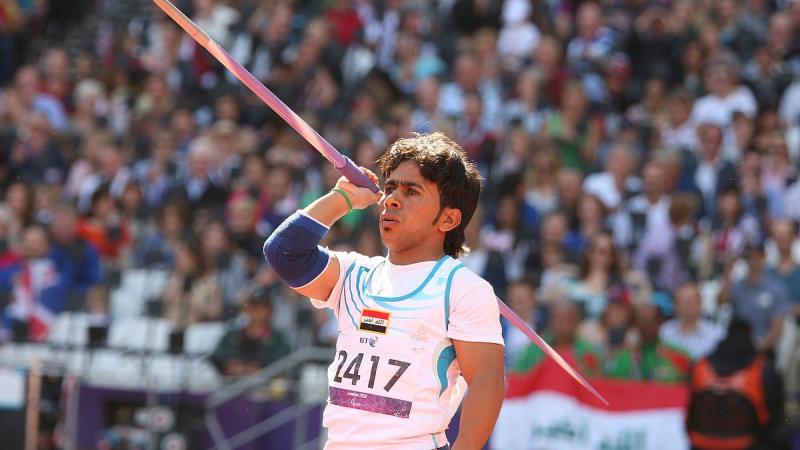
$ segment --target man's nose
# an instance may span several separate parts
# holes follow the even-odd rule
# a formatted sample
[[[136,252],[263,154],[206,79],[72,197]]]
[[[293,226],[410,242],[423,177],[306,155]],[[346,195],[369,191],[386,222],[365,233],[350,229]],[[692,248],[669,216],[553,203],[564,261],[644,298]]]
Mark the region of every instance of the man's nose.
[[[393,193],[386,195],[385,199],[384,204],[387,208],[395,208],[395,209],[400,207],[400,203],[396,195],[396,192],[393,192]]]

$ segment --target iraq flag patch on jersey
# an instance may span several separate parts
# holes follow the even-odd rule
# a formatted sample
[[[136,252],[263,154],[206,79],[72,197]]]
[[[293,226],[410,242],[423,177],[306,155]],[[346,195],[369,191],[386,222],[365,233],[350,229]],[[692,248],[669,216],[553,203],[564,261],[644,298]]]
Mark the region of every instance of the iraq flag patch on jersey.
[[[359,330],[364,331],[381,334],[386,334],[388,329],[389,320],[391,313],[372,309],[364,309],[361,314],[360,321]]]

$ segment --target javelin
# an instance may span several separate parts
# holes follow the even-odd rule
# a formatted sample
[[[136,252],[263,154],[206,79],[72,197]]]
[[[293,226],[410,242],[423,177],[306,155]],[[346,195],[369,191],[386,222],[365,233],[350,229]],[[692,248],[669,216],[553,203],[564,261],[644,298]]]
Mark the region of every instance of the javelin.
[[[329,143],[240,64],[226,51],[215,42],[192,21],[187,17],[168,0],[153,0],[156,5],[171,18],[200,45],[204,48],[254,93],[258,97],[327,159],[344,176],[353,183],[361,187],[365,187],[377,193],[379,189],[350,159],[340,153]],[[499,309],[502,315],[521,331],[575,380],[605,404],[609,404],[595,389],[512,310],[497,297]]]

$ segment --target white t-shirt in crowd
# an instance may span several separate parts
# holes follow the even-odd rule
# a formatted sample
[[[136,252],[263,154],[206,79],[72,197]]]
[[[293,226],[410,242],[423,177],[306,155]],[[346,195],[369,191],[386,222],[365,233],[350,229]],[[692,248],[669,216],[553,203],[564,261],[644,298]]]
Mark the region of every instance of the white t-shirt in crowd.
[[[705,123],[713,123],[725,127],[731,124],[734,112],[740,111],[750,118],[754,117],[757,112],[757,103],[755,98],[750,89],[744,86],[740,86],[724,98],[709,94],[698,99],[695,104],[692,111],[691,118],[693,122],[698,124]]]
[[[688,352],[694,361],[700,360],[714,351],[717,345],[725,336],[725,330],[720,326],[715,323],[705,319],[701,319],[694,331],[687,333],[681,329],[680,322],[676,319],[671,319],[663,324],[660,329],[659,335],[662,340],[676,346],[682,348]]]
[[[465,387],[452,340],[503,344],[498,305],[491,285],[468,269],[458,260],[446,256],[439,260],[403,265],[392,264],[384,257],[368,257],[355,253],[334,252],[340,264],[339,278],[327,301],[311,300],[314,307],[331,307],[339,320],[336,356],[328,370],[329,396],[322,423],[329,430],[325,450],[368,448],[374,450],[430,450],[447,444],[445,431],[463,396]]]

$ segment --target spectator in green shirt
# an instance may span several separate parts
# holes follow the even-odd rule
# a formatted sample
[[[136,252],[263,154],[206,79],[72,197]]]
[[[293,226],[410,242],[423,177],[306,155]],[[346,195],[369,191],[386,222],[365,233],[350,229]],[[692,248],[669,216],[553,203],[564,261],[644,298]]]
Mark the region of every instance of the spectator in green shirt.
[[[571,301],[555,302],[549,308],[549,325],[541,337],[569,361],[585,376],[592,376],[600,373],[600,356],[598,351],[589,343],[577,337],[577,330],[581,320],[581,307],[576,303]],[[545,356],[538,346],[530,344],[520,355],[514,368],[518,372],[527,372],[538,366]]]
[[[247,323],[242,327],[228,331],[221,339],[211,357],[212,361],[224,376],[243,376],[253,374],[263,367],[289,354],[290,349],[286,339],[283,334],[273,329],[271,324],[272,310],[272,302],[269,292],[263,288],[257,288],[247,293],[242,306],[247,318]]]
[[[664,320],[664,316],[658,306],[654,304],[645,304],[637,307],[636,312],[636,327],[639,334],[639,342],[632,346],[622,348],[611,354],[607,355],[603,368],[604,375],[610,378],[656,382],[661,383],[686,383],[692,359],[683,350],[661,341],[659,337],[659,329]]]

